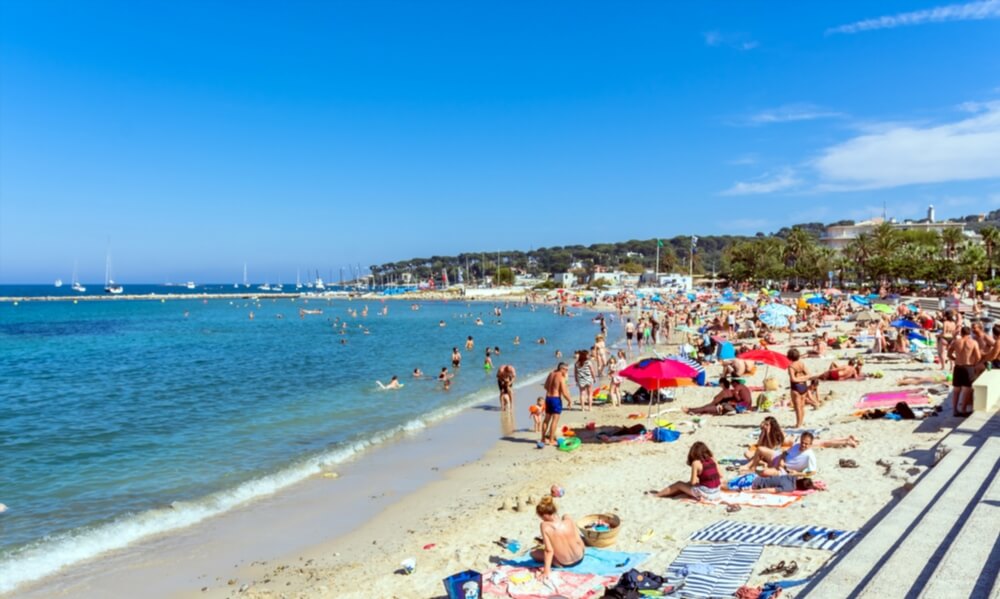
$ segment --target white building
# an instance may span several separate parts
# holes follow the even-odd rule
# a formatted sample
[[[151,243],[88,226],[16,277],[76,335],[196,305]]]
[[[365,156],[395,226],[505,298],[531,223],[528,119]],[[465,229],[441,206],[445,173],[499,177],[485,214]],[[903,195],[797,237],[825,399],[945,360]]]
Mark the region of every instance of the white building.
[[[871,235],[876,227],[886,222],[883,218],[877,217],[869,220],[858,222],[851,225],[834,225],[827,228],[825,233],[820,240],[822,244],[835,250],[840,251],[863,234]],[[965,223],[956,221],[936,221],[934,205],[928,207],[927,218],[915,221],[909,219],[898,223],[894,218],[888,221],[892,228],[898,230],[920,230],[937,232],[939,234],[948,229],[958,229],[966,236],[971,238],[976,236],[972,231],[965,231]]]
[[[569,272],[559,273],[555,274],[553,279],[557,285],[563,288],[567,288],[574,287],[577,283],[577,278],[573,273]]]

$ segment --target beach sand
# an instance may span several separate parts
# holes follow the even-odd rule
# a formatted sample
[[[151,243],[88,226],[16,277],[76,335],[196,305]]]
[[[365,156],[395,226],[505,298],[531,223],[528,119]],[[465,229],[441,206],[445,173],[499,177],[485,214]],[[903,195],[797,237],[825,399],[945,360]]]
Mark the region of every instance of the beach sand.
[[[852,416],[854,402],[865,392],[893,389],[897,378],[930,371],[931,365],[901,362],[867,365],[866,372],[882,371],[885,378],[822,383],[822,395],[833,394],[818,410],[807,410],[806,427],[827,427],[819,439],[854,436],[862,442],[858,448],[816,449],[820,471],[817,479],[825,481],[829,489],[812,495],[781,509],[748,507],[728,515],[724,506],[649,497],[642,493],[690,476],[685,460],[692,442],[707,442],[717,458],[742,456],[763,416],[759,413],[703,418],[702,427],[672,443],[634,442],[584,445],[572,453],[536,448],[527,411],[538,393],[521,391],[516,405],[519,431],[499,441],[482,459],[451,469],[444,476],[393,503],[353,532],[277,559],[241,566],[220,576],[209,572],[207,589],[192,588],[186,597],[444,597],[443,577],[468,569],[487,572],[498,559],[512,556],[493,542],[501,536],[518,539],[527,547],[538,533],[539,522],[527,498],[539,499],[556,482],[566,489],[566,497],[556,501],[561,511],[578,519],[588,514],[614,512],[623,520],[615,550],[653,553],[640,569],[662,573],[698,529],[720,520],[791,525],[813,525],[858,530],[901,495],[919,472],[934,463],[934,445],[958,423],[947,407],[943,414],[923,421],[861,420]],[[765,547],[749,584],[760,585],[781,575],[761,576],[759,572],[774,562],[795,560],[801,567],[793,579],[807,578],[833,556],[827,551]],[[561,423],[577,428],[594,421],[598,426],[646,423],[646,419],[628,420],[629,413],[647,413],[641,405],[564,412]],[[679,408],[707,403],[717,388],[680,388],[676,401],[660,406],[662,417],[675,423],[690,420]],[[851,350],[805,361],[812,373],[825,369],[835,355],[839,360],[860,352]],[[412,556],[418,565],[411,576],[402,575],[399,563]],[[795,421],[789,408],[773,412],[784,428]],[[519,498],[520,510],[500,509],[505,499]],[[860,467],[849,470],[838,466],[840,458],[854,459]],[[747,380],[751,386],[763,384],[765,367]],[[787,375],[772,368],[771,373],[785,386]],[[891,469],[876,463],[885,457],[895,462]],[[717,366],[709,368],[710,380],[719,378]],[[374,487],[369,493],[377,497],[382,490]],[[793,588],[785,596],[796,596]]]

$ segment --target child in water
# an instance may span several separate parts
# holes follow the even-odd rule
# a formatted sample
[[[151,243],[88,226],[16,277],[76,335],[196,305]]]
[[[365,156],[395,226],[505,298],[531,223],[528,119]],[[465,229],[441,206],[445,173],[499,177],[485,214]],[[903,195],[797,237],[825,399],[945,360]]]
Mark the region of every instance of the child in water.
[[[534,425],[533,431],[537,433],[542,432],[542,424],[545,413],[544,404],[544,397],[537,397],[536,404],[529,407],[529,411]]]

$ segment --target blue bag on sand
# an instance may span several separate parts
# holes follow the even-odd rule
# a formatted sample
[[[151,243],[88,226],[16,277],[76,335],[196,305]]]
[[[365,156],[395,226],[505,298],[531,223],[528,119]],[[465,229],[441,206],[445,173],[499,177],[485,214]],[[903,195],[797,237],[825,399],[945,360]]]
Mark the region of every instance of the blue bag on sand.
[[[653,430],[653,440],[656,442],[672,442],[678,440],[681,434],[680,432],[661,427],[659,427]]]
[[[444,579],[443,581],[449,599],[480,599],[482,596],[482,574],[473,570],[467,570]]]

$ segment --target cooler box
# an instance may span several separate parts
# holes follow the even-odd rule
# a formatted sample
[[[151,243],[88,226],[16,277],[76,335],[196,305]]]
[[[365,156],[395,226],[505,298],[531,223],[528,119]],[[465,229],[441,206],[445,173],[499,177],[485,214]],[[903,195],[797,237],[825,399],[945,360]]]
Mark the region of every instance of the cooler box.
[[[443,582],[449,599],[482,599],[482,574],[473,570],[467,570],[444,579]]]

